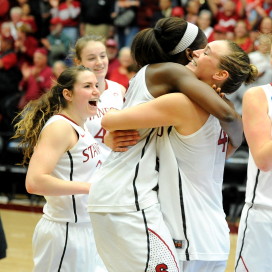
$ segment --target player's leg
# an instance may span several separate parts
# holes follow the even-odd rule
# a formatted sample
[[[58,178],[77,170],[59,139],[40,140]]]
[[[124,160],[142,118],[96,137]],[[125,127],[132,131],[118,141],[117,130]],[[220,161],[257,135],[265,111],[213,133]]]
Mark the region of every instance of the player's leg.
[[[91,213],[91,218],[93,226],[97,249],[109,272],[124,271],[128,272],[143,271],[158,271],[179,272],[178,261],[172,239],[168,230],[163,220],[159,204],[157,204],[144,210],[136,212],[128,213],[105,214],[101,213]]]

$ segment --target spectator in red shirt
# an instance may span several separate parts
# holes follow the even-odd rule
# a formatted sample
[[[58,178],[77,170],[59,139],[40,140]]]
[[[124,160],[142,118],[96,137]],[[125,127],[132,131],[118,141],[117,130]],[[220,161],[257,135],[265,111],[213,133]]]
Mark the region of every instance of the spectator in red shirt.
[[[31,33],[36,33],[37,29],[36,19],[35,18],[31,13],[31,8],[29,4],[27,3],[23,3],[21,7],[22,9],[22,15],[21,19],[23,23],[28,25],[30,29]]]
[[[18,66],[21,68],[25,62],[29,65],[33,64],[33,57],[35,50],[39,47],[39,43],[37,39],[33,36],[30,33],[29,27],[27,25],[23,24],[17,28],[17,34],[18,38],[15,41],[15,51],[17,52],[18,58]]]
[[[214,40],[223,40],[227,39],[227,36],[228,32],[226,28],[221,26],[221,25],[216,24],[218,25],[213,26],[215,27],[214,28],[213,32],[211,36],[211,40],[213,41]]]
[[[20,83],[20,87],[19,90],[24,92],[24,94],[19,102],[18,108],[21,109],[31,100],[38,99],[41,95],[49,90],[52,84],[52,80],[53,76],[52,68],[47,64],[48,59],[47,55],[48,53],[46,49],[42,48],[38,48],[34,53],[33,62],[34,62],[33,66],[29,67],[25,64],[22,68],[23,79]]]
[[[105,44],[106,46],[107,54],[109,61],[108,70],[106,78],[109,78],[112,72],[113,71],[117,69],[120,65],[119,58],[118,60],[118,55],[119,51],[117,42],[113,39],[111,38],[107,40]]]
[[[12,118],[9,118],[7,113],[11,111],[10,110],[7,103],[9,99],[18,93],[18,89],[19,83],[22,77],[22,75],[17,65],[17,58],[16,54],[14,50],[14,41],[12,36],[6,36],[0,35],[0,82],[1,82],[0,87],[0,112],[1,128],[5,123],[4,128],[11,124]]]
[[[79,1],[73,0],[67,0],[63,1],[54,1],[56,2],[60,2],[54,6],[51,11],[53,19],[54,18],[59,18],[62,24],[63,28],[63,33],[69,38],[71,42],[71,46],[75,46],[74,45],[79,36],[79,21],[81,10],[81,5]]]
[[[0,13],[0,24],[5,21],[8,20],[9,11],[10,7],[9,1],[7,0],[0,0],[0,8],[1,6]]]
[[[253,51],[254,47],[254,43],[251,39],[249,34],[249,30],[247,24],[245,20],[238,20],[236,25],[234,29],[234,37],[233,41],[239,45],[246,53],[249,53]]]
[[[237,13],[236,6],[235,2],[232,0],[226,0],[222,5],[222,7],[217,6],[214,0],[208,0],[208,4],[213,14],[213,16],[217,24],[227,29],[228,33],[228,38],[232,38],[233,36],[234,28],[238,20],[242,17]]]
[[[120,49],[118,58],[120,63],[119,67],[111,72],[109,79],[110,80],[114,81],[122,85],[127,89],[129,85],[129,80],[134,76],[136,72],[133,68],[134,67],[134,63],[131,54],[131,49],[128,47],[124,47]]]

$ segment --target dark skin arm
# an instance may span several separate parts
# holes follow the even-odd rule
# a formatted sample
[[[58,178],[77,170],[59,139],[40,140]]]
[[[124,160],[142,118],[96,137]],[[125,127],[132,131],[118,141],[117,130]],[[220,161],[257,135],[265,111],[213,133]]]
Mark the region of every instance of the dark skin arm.
[[[243,125],[241,116],[237,113],[237,122],[225,122],[221,120],[220,121],[221,126],[224,131],[228,134],[229,138],[229,143],[226,156],[228,159],[231,155],[235,154],[234,153],[238,148],[241,145],[243,138]],[[234,104],[229,100],[225,97],[223,97],[224,101],[227,103],[234,109]],[[233,140],[232,135],[236,135],[236,134],[241,136],[241,139],[238,138],[239,142],[237,144],[235,141],[235,137]],[[241,142],[239,145],[240,140]],[[234,141],[234,145],[233,143]]]
[[[241,118],[239,114],[235,112],[234,108],[217,94],[211,86],[197,79],[193,72],[192,72],[184,66],[174,63],[161,63],[159,64],[155,64],[149,65],[146,71],[146,84],[149,91],[154,98],[158,97],[165,94],[175,92],[180,92],[186,95],[193,101],[199,105],[205,110],[219,119],[224,130],[228,134],[231,144],[234,148],[238,148],[241,144],[243,139],[243,130]]]

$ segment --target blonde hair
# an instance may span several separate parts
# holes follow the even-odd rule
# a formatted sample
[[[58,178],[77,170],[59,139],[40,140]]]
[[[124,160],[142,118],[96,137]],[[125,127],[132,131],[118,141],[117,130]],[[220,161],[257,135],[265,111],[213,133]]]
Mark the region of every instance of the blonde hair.
[[[219,67],[224,70],[228,71],[229,75],[228,79],[224,82],[220,89],[226,93],[232,93],[238,89],[244,81],[246,85],[251,83],[256,80],[258,73],[257,66],[250,64],[250,60],[246,52],[242,49],[235,43],[229,40],[225,40],[228,44],[230,51],[229,53],[220,57],[220,62]]]
[[[87,43],[91,41],[98,42],[100,42],[105,45],[105,38],[99,35],[90,34],[88,35],[82,36],[82,37],[78,39],[76,43],[74,48],[71,49],[71,52],[69,57],[73,60],[76,65],[76,60],[80,61],[80,62],[82,61],[81,57],[82,51],[86,46]]]

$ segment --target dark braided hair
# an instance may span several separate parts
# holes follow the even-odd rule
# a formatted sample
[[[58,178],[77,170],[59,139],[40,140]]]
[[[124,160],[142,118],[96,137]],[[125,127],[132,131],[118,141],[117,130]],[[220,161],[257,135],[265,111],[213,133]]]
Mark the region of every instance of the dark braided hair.
[[[174,62],[184,64],[184,65],[188,63],[188,60],[185,53],[185,50],[175,55],[171,55],[168,53],[175,48],[182,38],[186,30],[187,26],[187,21],[181,18],[175,17],[170,17],[161,19],[157,22],[154,28],[148,28],[143,30],[136,34],[132,43],[131,49],[132,55],[138,66],[142,67],[148,64],[164,62]],[[198,29],[198,33],[195,39],[190,46],[190,49],[195,50],[205,47],[207,40],[205,35],[202,30]]]

